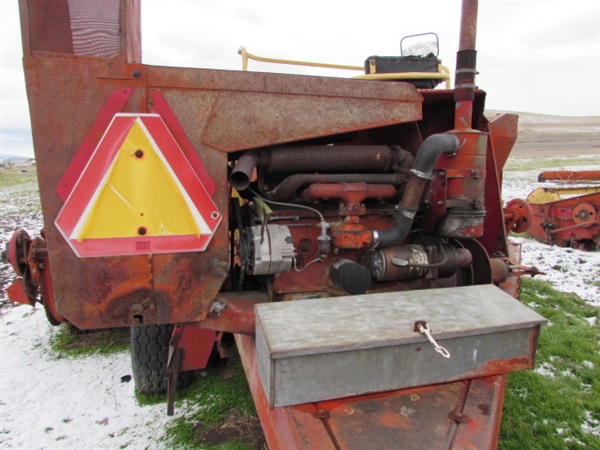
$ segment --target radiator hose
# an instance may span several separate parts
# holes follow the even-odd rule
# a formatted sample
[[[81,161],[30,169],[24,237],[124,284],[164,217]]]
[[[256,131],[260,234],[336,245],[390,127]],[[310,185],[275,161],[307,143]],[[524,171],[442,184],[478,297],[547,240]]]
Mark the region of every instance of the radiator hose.
[[[411,170],[410,178],[402,198],[399,203],[393,227],[388,230],[371,230],[373,237],[373,248],[386,248],[401,243],[406,237],[410,230],[426,185],[430,181],[433,170],[438,159],[442,154],[455,154],[459,148],[459,140],[455,134],[444,133],[432,135],[425,139],[418,151]]]

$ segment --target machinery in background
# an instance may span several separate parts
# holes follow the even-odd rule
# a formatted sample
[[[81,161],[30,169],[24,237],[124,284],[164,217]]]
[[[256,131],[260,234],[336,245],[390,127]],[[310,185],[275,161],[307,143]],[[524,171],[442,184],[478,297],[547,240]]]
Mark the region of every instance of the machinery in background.
[[[556,186],[535,188],[525,199],[513,199],[506,204],[504,210],[507,232],[525,233],[545,243],[562,247],[569,247],[585,250],[598,250],[600,246],[600,185],[593,185],[594,181],[600,180],[600,171],[547,171],[539,174],[538,181],[553,181]],[[580,184],[587,181],[591,183],[587,185]]]

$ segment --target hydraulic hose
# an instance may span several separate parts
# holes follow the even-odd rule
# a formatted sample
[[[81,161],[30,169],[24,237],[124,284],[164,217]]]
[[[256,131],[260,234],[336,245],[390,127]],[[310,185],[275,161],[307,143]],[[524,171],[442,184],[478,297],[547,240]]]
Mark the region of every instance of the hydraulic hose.
[[[443,154],[451,154],[456,153],[459,147],[459,141],[456,135],[449,133],[430,135],[423,143],[419,149],[412,167],[410,178],[402,198],[399,204],[393,227],[388,230],[371,230],[373,235],[373,248],[386,248],[402,242],[408,234],[411,228],[422,196],[426,186],[429,181],[438,158]]]

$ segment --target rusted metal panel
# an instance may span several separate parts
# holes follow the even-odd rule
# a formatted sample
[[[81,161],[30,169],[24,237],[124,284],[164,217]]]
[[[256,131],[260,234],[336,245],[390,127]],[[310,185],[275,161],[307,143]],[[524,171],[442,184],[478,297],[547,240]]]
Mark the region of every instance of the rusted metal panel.
[[[502,170],[517,139],[518,133],[518,114],[513,114],[503,113],[497,114],[489,118],[487,126],[489,133],[489,142],[491,146],[497,172],[499,176],[496,178],[501,186],[502,178],[501,176]]]
[[[452,440],[451,449],[471,450],[488,449],[497,449],[502,412],[502,408],[506,387],[506,374],[492,377],[473,379],[470,383],[467,399],[459,417],[460,421],[455,435]]]
[[[262,73],[166,68],[150,66],[147,69],[148,85],[160,90],[167,88],[179,90],[190,89],[202,98],[196,111],[190,111],[196,119],[196,125],[203,130],[202,143],[209,147],[228,152],[302,140],[322,136],[416,120],[421,118],[421,96],[414,87],[405,83],[374,83],[363,81]]]
[[[180,370],[185,371],[200,370],[206,368],[216,340],[216,333],[212,330],[202,329],[191,326],[175,325],[170,344],[170,351],[173,352],[179,349],[184,349],[181,362]]]
[[[236,341],[267,442],[271,450],[298,448],[309,449],[324,449],[335,448],[347,450],[366,448],[420,450],[425,448],[434,450],[495,449],[499,430],[506,380],[506,375],[501,375],[380,393],[270,409],[258,373],[256,359],[256,351],[252,337],[236,335]]]
[[[183,69],[146,68],[135,64],[127,65],[111,64],[104,58],[79,59],[43,57],[32,57],[25,60],[32,119],[33,131],[44,217],[47,228],[50,264],[54,267],[70,267],[55,283],[58,312],[82,329],[130,325],[141,320],[145,323],[189,321],[203,317],[226,276],[228,238],[226,226],[220,226],[207,250],[203,254],[124,257],[117,260],[102,258],[85,262],[74,255],[56,229],[54,222],[79,168],[89,155],[90,142],[99,139],[101,125],[111,116],[104,113],[107,107],[114,112],[151,112],[155,100],[160,111],[170,110],[181,124],[178,134],[188,140],[217,186],[227,186],[227,156],[213,147],[229,151],[251,146],[283,142],[301,138],[420,118],[420,95],[410,86],[395,84],[383,87],[347,80],[305,79],[301,77],[266,74],[249,74]],[[264,118],[264,108],[245,108],[250,122],[263,121],[263,127],[241,127],[235,115],[240,103],[261,104],[261,99],[266,99],[269,111],[281,118]],[[215,189],[213,199],[227,222],[228,189]],[[330,109],[328,122],[317,118],[316,110],[326,107]],[[71,180],[58,198],[54,191],[65,183],[64,173],[70,174]],[[288,128],[292,117],[300,117],[299,111],[304,111],[303,121]],[[325,92],[340,96],[333,100]],[[213,138],[222,132],[227,134],[221,138]],[[82,143],[86,149],[83,154],[79,150]],[[47,89],[51,84],[61,89]],[[299,84],[307,91],[302,95]]]
[[[31,2],[21,1],[21,11],[26,77],[44,218],[47,228],[50,264],[54,269],[61,268],[61,276],[55,278],[56,307],[73,323],[83,329],[157,322],[164,323],[196,319],[205,315],[207,305],[218,291],[225,276],[224,264],[227,260],[227,230],[220,230],[216,250],[203,259],[198,255],[187,255],[185,263],[172,255],[155,258],[147,256],[120,258],[101,258],[84,262],[67,250],[54,225],[54,221],[77,176],[104,130],[102,124],[106,124],[115,112],[147,112],[144,68],[138,64],[123,63],[140,61],[139,2],[115,2],[117,14],[112,27],[118,31],[117,54],[113,58],[97,57],[75,58],[67,2]],[[71,180],[58,198],[54,193],[65,173],[71,174]],[[170,271],[173,267],[189,271],[178,275],[161,273],[162,268]],[[38,36],[49,27],[53,30],[50,39]],[[226,191],[221,197],[220,207],[227,211]],[[220,158],[219,169],[225,167],[227,158]],[[79,2],[77,6],[85,8],[94,4]],[[169,278],[169,287],[161,286],[165,279]],[[87,150],[77,153],[82,143]],[[171,297],[186,294],[192,297]],[[226,183],[224,174],[219,181]],[[206,273],[213,277],[208,282]],[[199,271],[205,277],[197,277]]]
[[[326,424],[340,449],[361,449],[365,448],[418,450],[425,449],[463,450],[468,449],[495,449],[500,422],[506,375],[497,376],[390,392],[382,394],[357,397],[316,403]]]
[[[336,448],[329,435],[323,423],[317,416],[317,408],[313,404],[299,405],[290,407],[270,409],[258,373],[256,359],[256,351],[253,337],[236,334],[235,339],[254,401],[261,423],[266,440],[270,450],[304,449],[309,450],[332,450]]]
[[[256,306],[257,321],[256,340],[258,365],[264,389],[271,406],[282,406],[436,383],[532,368],[534,363],[535,338],[544,319],[493,285],[480,285],[454,288],[309,300],[280,304],[261,304]],[[451,357],[446,359],[437,354],[433,346],[414,326],[416,321],[426,321],[439,344],[449,350]],[[298,321],[298,317],[311,317],[310,321]]]
[[[517,128],[518,116],[514,114],[499,114],[492,117],[487,125],[489,133],[488,146],[486,155],[485,205],[486,215],[484,222],[485,233],[479,238],[479,242],[484,246],[489,255],[497,254],[508,255],[507,233],[503,226],[503,209],[501,192],[502,178],[502,170],[517,138]]]
[[[226,275],[228,264],[227,250],[228,240],[226,227],[219,228],[207,251],[201,254],[126,257],[122,258],[97,258],[86,261],[78,258],[66,246],[53,223],[64,203],[54,192],[89,131],[94,129],[94,125],[108,99],[122,88],[130,88],[134,91],[127,101],[118,105],[128,112],[139,112],[143,82],[135,77],[132,70],[108,67],[107,60],[32,57],[25,60],[26,75],[28,79],[28,94],[31,104],[33,131],[43,212],[48,241],[50,264],[55,268],[69,268],[54,280],[56,304],[58,312],[81,329],[131,325],[135,323],[167,323],[195,320],[205,315],[208,306],[218,291]],[[208,168],[222,186],[226,184],[226,173],[221,173],[226,164],[225,155]],[[227,191],[222,189],[216,196],[219,210],[227,212]],[[61,86],[61,89],[47,89],[50,85]],[[132,72],[128,79],[123,75]]]
[[[73,54],[73,44],[68,1],[43,0],[34,2],[21,0],[22,23],[26,23],[28,28],[21,28],[24,35],[23,43],[27,46],[25,54],[35,51]]]
[[[452,423],[448,416],[455,408],[460,399],[463,388],[462,381],[440,385],[423,387],[317,403],[318,407],[326,413],[326,421],[340,449],[346,450],[366,448],[373,448],[390,450],[400,448],[408,450],[427,449],[447,449]]]

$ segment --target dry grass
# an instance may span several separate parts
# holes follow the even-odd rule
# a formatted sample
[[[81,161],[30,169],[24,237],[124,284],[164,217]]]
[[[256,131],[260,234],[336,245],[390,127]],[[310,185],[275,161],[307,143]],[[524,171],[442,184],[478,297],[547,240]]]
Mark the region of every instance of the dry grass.
[[[247,445],[256,450],[264,449],[268,449],[262,430],[260,422],[257,416],[240,414],[235,408],[221,422],[205,427],[200,423],[196,425],[194,433],[194,438],[203,443],[209,445],[217,445],[229,441],[234,440]]]

